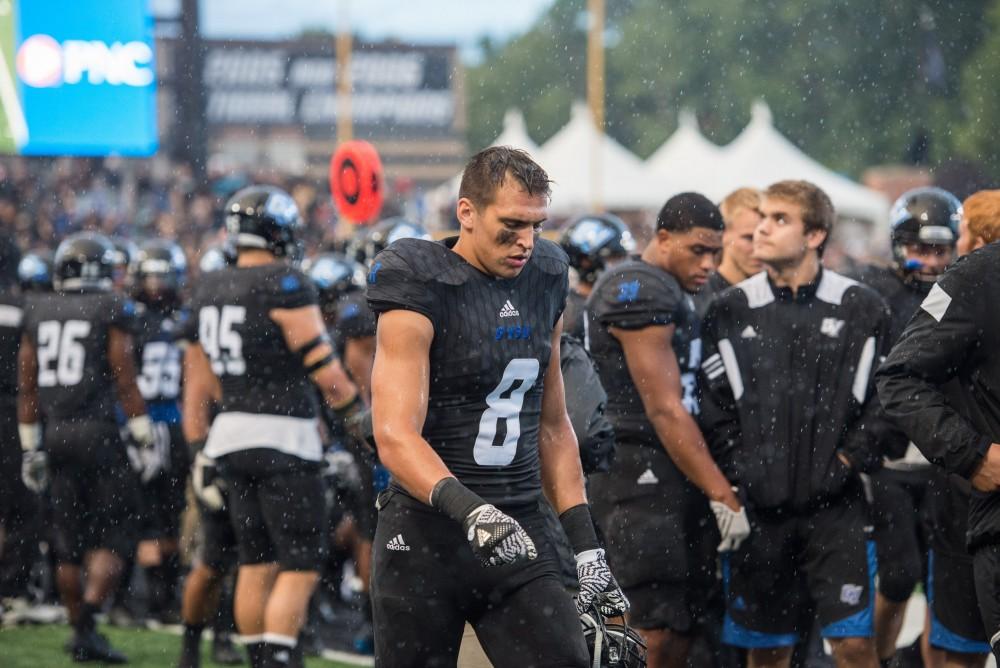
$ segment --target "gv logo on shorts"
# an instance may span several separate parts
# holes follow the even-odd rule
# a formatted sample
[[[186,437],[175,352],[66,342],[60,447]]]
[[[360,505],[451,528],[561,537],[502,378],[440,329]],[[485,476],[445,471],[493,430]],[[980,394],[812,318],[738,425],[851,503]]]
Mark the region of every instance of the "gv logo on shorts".
[[[841,589],[840,599],[843,603],[853,606],[859,605],[864,588],[863,586],[850,584],[844,584]]]

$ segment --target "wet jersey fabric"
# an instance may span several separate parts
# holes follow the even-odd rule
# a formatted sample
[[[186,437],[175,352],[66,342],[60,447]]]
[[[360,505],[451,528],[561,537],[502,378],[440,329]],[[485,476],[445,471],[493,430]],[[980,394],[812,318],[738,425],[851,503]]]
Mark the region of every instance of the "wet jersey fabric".
[[[25,332],[36,348],[38,371],[37,379],[40,407],[43,414],[48,420],[89,420],[114,422],[116,400],[112,373],[108,357],[110,330],[115,329],[131,334],[135,309],[134,303],[116,294],[101,292],[35,294],[28,302],[24,315]]]
[[[137,360],[137,385],[146,403],[148,412],[152,421],[179,424],[180,420],[179,406],[181,386],[182,356],[180,342],[187,318],[187,313],[150,309],[139,303],[134,325],[134,341]]]
[[[589,336],[590,351],[596,361],[601,380],[608,396],[607,413],[618,441],[663,448],[647,416],[641,398],[628,369],[623,348],[611,332],[612,328],[636,330],[651,326],[675,325],[671,344],[680,368],[685,408],[694,416],[699,412],[696,389],[696,372],[701,361],[700,325],[691,296],[685,292],[671,274],[636,257],[602,274],[588,302]]]
[[[709,307],[702,329],[706,356],[701,368],[702,428],[713,454],[730,481],[743,486],[753,507],[807,510],[843,494],[856,475],[836,457],[841,450],[859,470],[874,468],[881,460],[879,446],[890,429],[874,396],[874,369],[888,349],[889,312],[885,303],[873,290],[824,268],[813,282],[796,290],[774,286],[764,271],[720,294]]]
[[[1000,243],[994,242],[962,258],[946,272],[931,289],[879,371],[879,396],[888,414],[907,434],[930,461],[963,478],[969,479],[992,443],[1000,442],[1000,356],[997,352],[996,333],[1000,328]],[[1000,495],[979,493],[973,489],[969,517],[969,543],[971,548],[1000,540]]]
[[[719,294],[733,285],[718,272],[713,272],[709,277],[706,283],[694,296],[696,308],[699,318],[703,318],[709,306],[714,298]]]
[[[533,503],[540,494],[538,439],[544,376],[551,356],[551,336],[564,308],[568,287],[566,254],[555,244],[538,238],[530,258],[516,279],[502,279],[483,274],[451,249],[454,238],[441,243],[414,239],[398,240],[374,259],[368,278],[368,300],[373,311],[380,314],[397,309],[411,310],[429,318],[435,331],[429,355],[431,373],[427,415],[422,434],[453,474],[465,485],[494,505]]]
[[[572,289],[568,294],[564,316],[564,325],[563,329],[564,333],[568,334],[582,341],[586,339],[586,312],[585,312],[587,297]]]
[[[17,393],[17,360],[21,337],[23,317],[23,308],[22,297],[8,288],[0,288],[0,401],[9,403],[15,400]]]

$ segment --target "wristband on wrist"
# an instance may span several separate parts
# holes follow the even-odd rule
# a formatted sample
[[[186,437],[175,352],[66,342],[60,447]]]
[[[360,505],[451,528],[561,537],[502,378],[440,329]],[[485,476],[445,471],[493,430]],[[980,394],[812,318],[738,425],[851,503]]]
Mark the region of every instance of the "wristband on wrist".
[[[429,501],[432,507],[459,523],[463,523],[470,513],[480,506],[487,505],[486,501],[466,487],[454,477],[446,477],[436,483],[431,493]]]
[[[582,503],[567,510],[558,517],[560,521],[575,555],[579,555],[590,550],[600,549],[588,504]]]

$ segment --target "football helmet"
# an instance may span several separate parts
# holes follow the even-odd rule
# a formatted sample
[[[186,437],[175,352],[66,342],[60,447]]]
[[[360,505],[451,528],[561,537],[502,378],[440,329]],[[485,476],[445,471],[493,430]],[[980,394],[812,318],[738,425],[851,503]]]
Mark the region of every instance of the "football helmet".
[[[85,232],[71,235],[61,243],[55,252],[53,276],[54,287],[59,291],[90,289],[94,290],[109,291],[114,287],[113,279],[116,263],[116,250],[110,239],[103,235],[91,232]]]
[[[49,251],[34,251],[24,254],[18,266],[18,278],[22,290],[26,292],[50,292],[53,287],[53,254]]]
[[[569,224],[561,236],[560,245],[569,257],[569,263],[577,272],[582,283],[594,284],[602,271],[606,268],[609,259],[623,259],[636,250],[635,240],[625,223],[618,217],[611,214],[588,214],[577,218]]]
[[[186,282],[187,268],[187,261],[183,251],[178,244],[166,240],[156,239],[145,242],[141,245],[134,262],[132,284],[137,300],[148,305],[178,306],[181,301],[181,292]]]
[[[228,241],[222,244],[210,247],[203,252],[199,261],[198,266],[200,273],[209,273],[223,269],[223,268],[235,265],[236,261],[236,250]]]
[[[374,225],[368,232],[355,238],[348,246],[347,254],[359,263],[368,263],[379,253],[395,241],[405,238],[415,238],[429,240],[433,238],[423,226],[401,217],[392,217],[383,220]]]
[[[599,611],[596,602],[580,616],[583,631],[590,655],[592,668],[646,668],[646,647],[641,637],[622,620],[622,623],[609,623]]]
[[[132,271],[134,262],[138,253],[138,246],[130,240],[117,236],[111,236],[110,240],[113,246],[115,259],[114,264],[113,277],[114,285],[117,290],[127,290],[131,285]]]
[[[898,198],[891,208],[890,217],[891,240],[893,256],[898,268],[905,272],[919,270],[920,266],[909,266],[913,263],[906,258],[906,246],[915,244],[930,245],[945,245],[953,247],[957,241],[959,226],[962,216],[962,204],[954,195],[940,188],[934,187],[922,187],[908,191]]]
[[[304,264],[303,269],[313,282],[319,292],[321,309],[328,314],[335,310],[338,299],[346,293],[364,288],[366,279],[366,271],[362,265],[339,253],[324,253],[308,260]]]
[[[303,224],[299,209],[293,198],[285,191],[273,186],[250,186],[239,191],[230,198],[224,209],[225,223],[229,237],[236,249],[256,249],[267,250],[277,257],[287,258],[295,262],[301,259],[302,247],[298,236]]]

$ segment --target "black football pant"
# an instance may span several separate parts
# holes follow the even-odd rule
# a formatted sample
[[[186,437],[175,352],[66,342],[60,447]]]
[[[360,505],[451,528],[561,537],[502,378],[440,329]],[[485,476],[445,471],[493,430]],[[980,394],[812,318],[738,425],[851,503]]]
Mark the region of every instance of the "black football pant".
[[[496,568],[485,568],[476,560],[460,525],[424,504],[396,491],[388,490],[379,497],[379,514],[373,549],[373,570],[371,594],[374,618],[376,666],[426,668],[456,665],[466,620],[473,626],[484,650],[494,667],[526,668],[533,666],[549,668],[589,666],[588,653],[574,604],[560,580],[558,563],[536,503],[521,509],[503,508],[519,521],[538,547],[538,557],[530,562]]]

